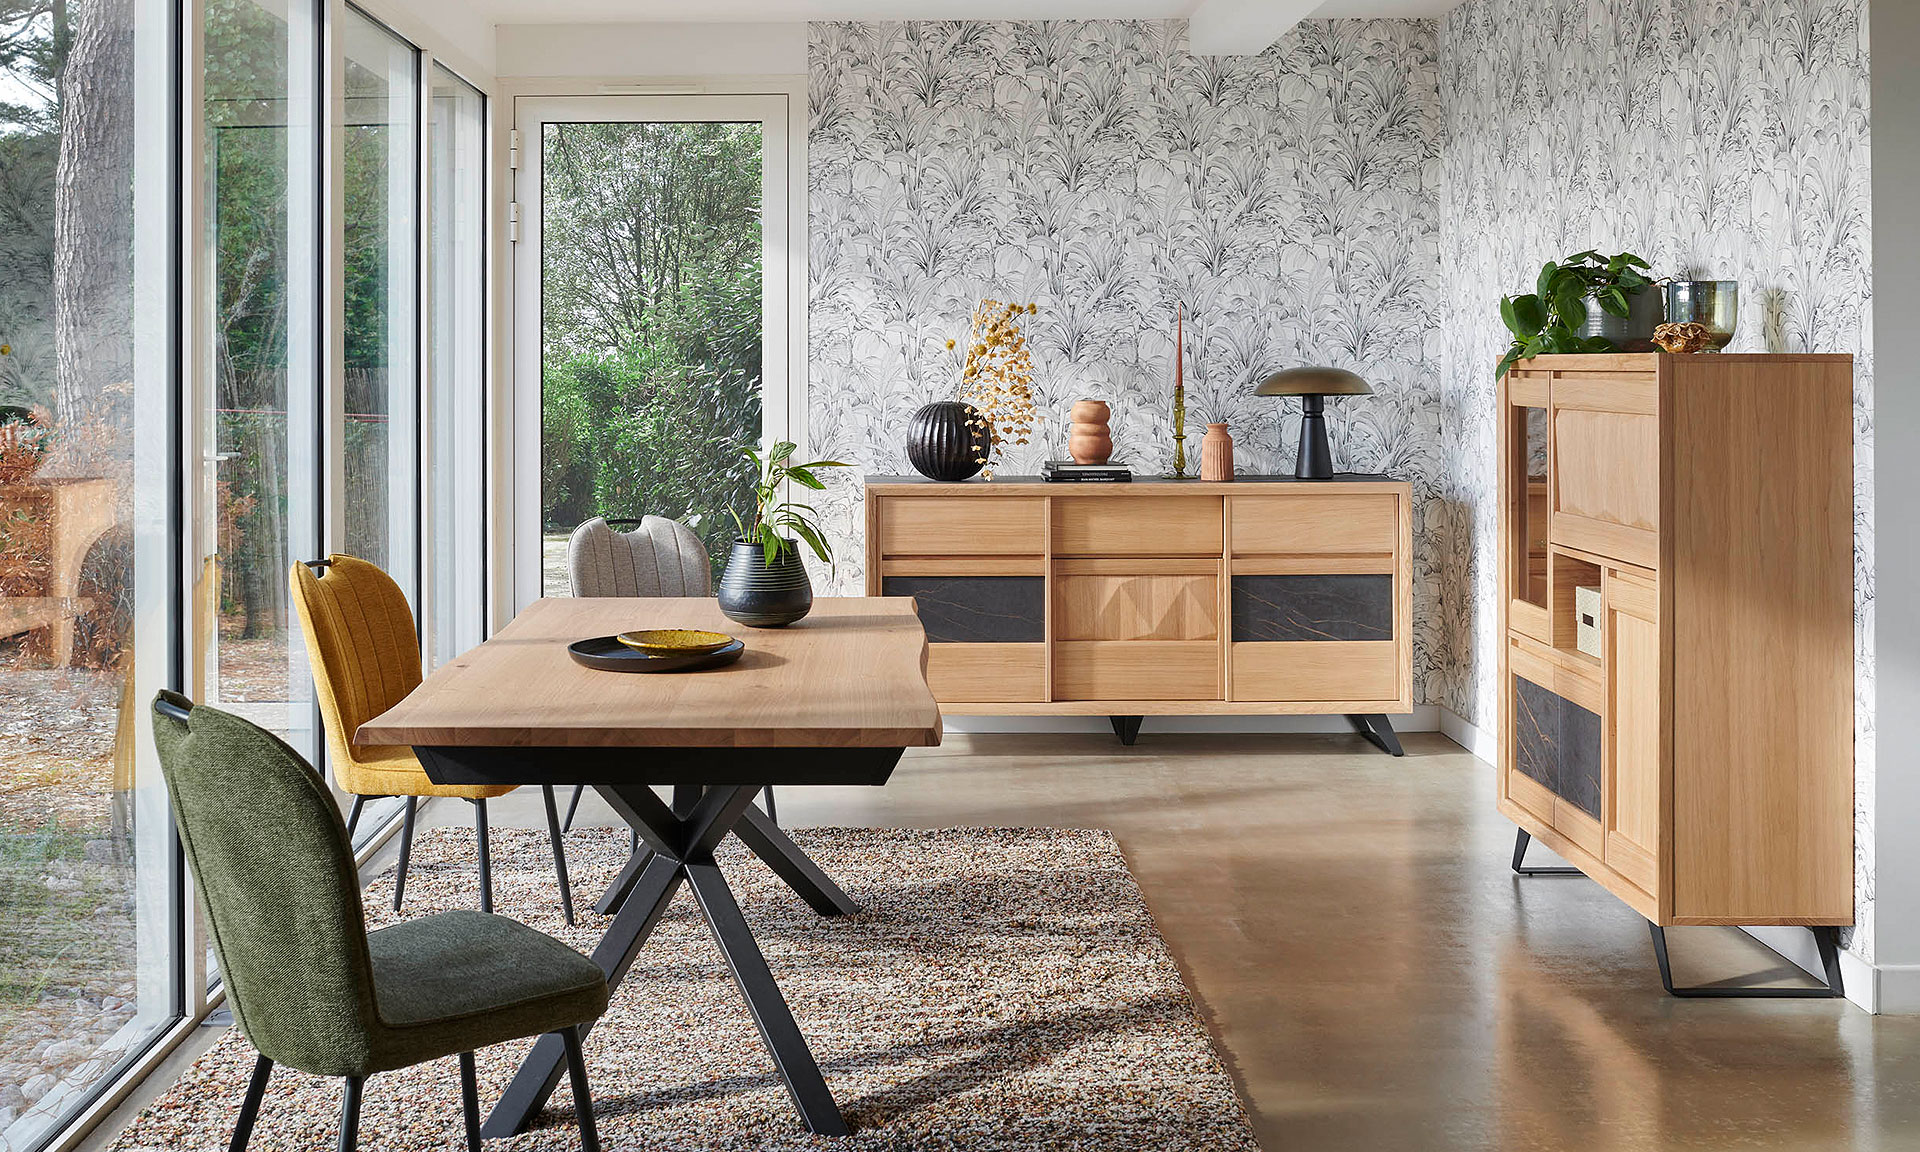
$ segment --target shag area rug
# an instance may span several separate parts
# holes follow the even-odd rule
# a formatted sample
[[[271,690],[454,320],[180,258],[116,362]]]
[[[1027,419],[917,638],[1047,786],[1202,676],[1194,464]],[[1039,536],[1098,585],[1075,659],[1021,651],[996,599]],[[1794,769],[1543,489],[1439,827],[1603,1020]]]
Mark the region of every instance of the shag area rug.
[[[734,839],[721,850],[723,869],[854,1134],[843,1138],[814,1137],[802,1128],[688,890],[683,888],[585,1044],[602,1143],[610,1150],[933,1149],[1047,1149],[1257,1152],[1249,1123],[1115,841],[1106,832],[1014,829],[800,830],[794,837],[864,908],[852,918],[819,918]],[[580,925],[564,926],[545,832],[500,829],[492,836],[496,908],[589,952],[608,922],[590,907],[625,859],[626,834],[610,830],[577,831],[567,839]],[[256,1054],[234,1028],[121,1135],[115,1149],[224,1149]],[[380,1150],[464,1148],[455,1059],[372,1077],[364,1090],[360,1148]],[[373,926],[438,910],[478,907],[472,831],[446,827],[416,841],[403,918],[391,912],[392,873],[379,877],[365,894]],[[276,1068],[253,1140],[255,1150],[332,1148],[342,1082]],[[580,1148],[564,1079],[539,1123],[517,1139],[487,1142],[488,1151]],[[498,1098],[529,1044],[484,1049],[478,1057],[482,1110]]]

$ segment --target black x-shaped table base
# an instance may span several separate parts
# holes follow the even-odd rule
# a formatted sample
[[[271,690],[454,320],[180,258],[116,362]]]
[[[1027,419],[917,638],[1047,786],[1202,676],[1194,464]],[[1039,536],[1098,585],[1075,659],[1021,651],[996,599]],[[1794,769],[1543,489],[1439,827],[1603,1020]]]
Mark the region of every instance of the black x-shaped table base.
[[[824,1135],[844,1135],[850,1132],[714,858],[714,849],[730,833],[735,834],[822,915],[848,915],[858,906],[752,802],[763,785],[677,786],[675,807],[670,808],[647,786],[639,784],[596,784],[597,791],[638,832],[643,842],[601,902],[601,911],[619,910],[592,955],[616,988],[683,883],[690,887],[807,1130]],[[505,1137],[525,1131],[556,1087],[566,1064],[561,1037],[547,1034],[539,1039],[483,1127],[483,1137]]]

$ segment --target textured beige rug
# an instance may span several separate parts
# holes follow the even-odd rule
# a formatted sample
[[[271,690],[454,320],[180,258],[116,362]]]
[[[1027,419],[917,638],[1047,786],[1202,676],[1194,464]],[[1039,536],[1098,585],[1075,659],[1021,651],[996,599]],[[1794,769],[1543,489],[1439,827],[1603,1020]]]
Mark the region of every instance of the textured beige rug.
[[[798,831],[794,837],[864,908],[859,916],[830,920],[814,914],[734,840],[722,851],[722,866],[855,1135],[829,1140],[803,1131],[688,892],[683,889],[585,1045],[601,1134],[608,1150],[807,1149],[1257,1150],[1244,1113],[1112,836],[1094,831],[961,829],[936,831],[827,830]],[[592,829],[568,837],[581,924],[568,930],[560,916],[545,833],[501,830],[493,836],[496,908],[589,951],[607,923],[589,907],[625,858],[625,834]],[[255,1054],[233,1030],[121,1135],[116,1149],[224,1149]],[[456,1064],[451,1058],[368,1080],[359,1146],[378,1151],[463,1147]],[[251,1147],[259,1150],[332,1148],[341,1082],[276,1069]],[[420,837],[408,881],[406,916],[477,905],[471,831],[443,828]],[[488,1151],[579,1148],[564,1080],[539,1125],[517,1139],[487,1142]],[[528,1045],[514,1044],[479,1053],[482,1109],[496,1100]],[[374,925],[392,921],[390,873],[366,893]]]

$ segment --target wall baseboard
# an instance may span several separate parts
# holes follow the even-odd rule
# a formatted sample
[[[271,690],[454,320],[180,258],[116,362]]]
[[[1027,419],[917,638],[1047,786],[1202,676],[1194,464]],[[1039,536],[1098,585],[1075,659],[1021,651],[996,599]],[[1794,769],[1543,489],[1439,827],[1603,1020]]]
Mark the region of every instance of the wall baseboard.
[[[1266,715],[1146,716],[1142,733],[1352,733],[1352,728],[1341,714],[1304,716],[1278,716]],[[943,714],[945,731],[961,733],[1031,732],[1040,733],[1112,733],[1109,722],[1105,716],[973,716]],[[1444,731],[1443,709],[1433,705],[1420,705],[1410,713],[1389,716],[1397,733]]]
[[[1439,730],[1478,758],[1491,765],[1498,762],[1498,744],[1493,734],[1469,722],[1450,709],[1441,706],[1438,710],[1440,722]]]
[[[1911,967],[1902,974],[1900,969],[1878,968],[1853,953],[1844,951],[1839,956],[1846,999],[1868,1012],[1891,1012],[1920,1013],[1920,967]],[[1805,929],[1787,926],[1752,926],[1741,929],[1816,978],[1824,979],[1813,937]],[[1892,982],[1900,986],[1897,994],[1905,996],[1906,1008],[1891,1007],[1889,976],[1901,974]]]

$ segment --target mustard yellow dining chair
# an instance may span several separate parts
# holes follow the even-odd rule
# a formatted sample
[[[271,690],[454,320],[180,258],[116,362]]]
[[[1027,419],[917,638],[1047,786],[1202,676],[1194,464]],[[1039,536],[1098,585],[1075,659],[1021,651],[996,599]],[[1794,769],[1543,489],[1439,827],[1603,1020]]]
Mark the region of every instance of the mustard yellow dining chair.
[[[416,622],[401,587],[377,565],[355,557],[336,554],[326,560],[293,564],[289,577],[305,640],[327,737],[335,783],[354,798],[347,826],[350,838],[367,799],[397,797],[405,801],[393,907],[401,908],[418,803],[421,798],[459,798],[474,804],[482,912],[492,912],[487,800],[514,790],[509,786],[440,785],[432,783],[409,746],[357,746],[352,739],[359,727],[400,702],[423,678]],[[545,807],[566,922],[575,921],[555,799],[551,787],[544,787]]]

